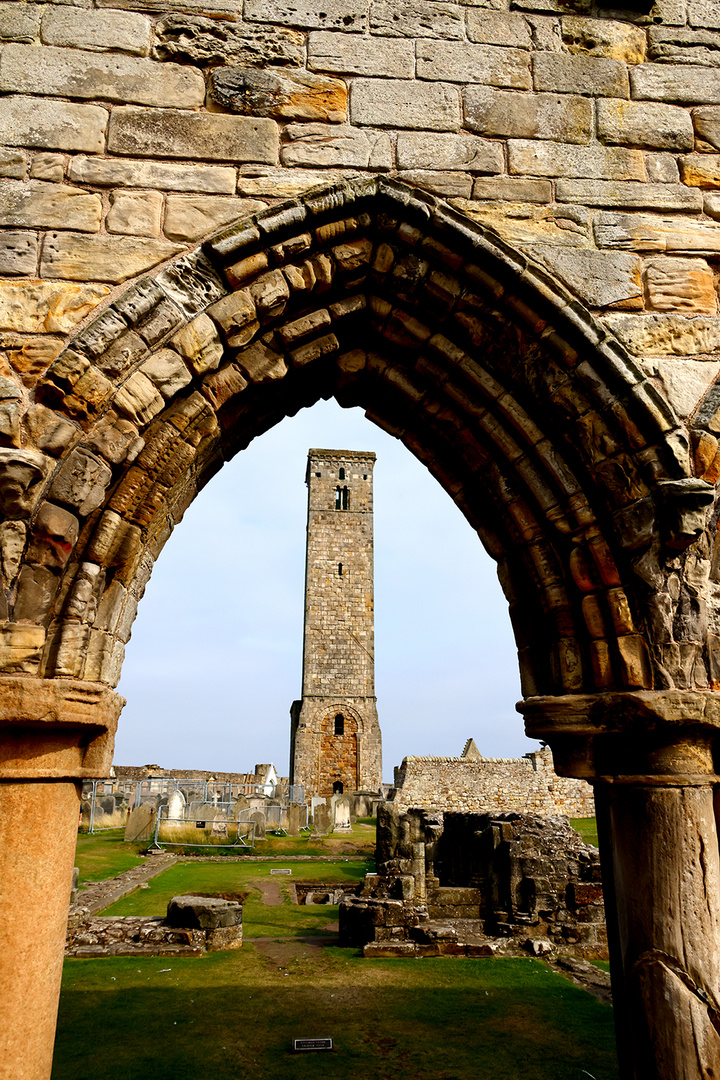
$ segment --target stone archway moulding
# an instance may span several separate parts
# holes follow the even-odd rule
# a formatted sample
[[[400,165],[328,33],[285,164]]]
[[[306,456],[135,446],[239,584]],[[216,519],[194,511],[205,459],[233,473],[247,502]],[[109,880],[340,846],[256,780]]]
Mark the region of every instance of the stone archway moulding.
[[[647,617],[667,620],[672,600],[663,585],[662,550],[681,552],[701,535],[714,489],[693,473],[687,431],[651,382],[618,344],[549,274],[434,198],[391,181],[370,179],[317,191],[246,220],[126,291],[78,334],[38,381],[27,424],[38,435],[36,447],[5,451],[0,462],[6,617],[0,628],[0,671],[117,683],[125,641],[153,561],[195,492],[223,462],[281,417],[332,393],[344,404],[358,404],[426,463],[462,509],[496,560],[513,611],[526,693],[694,685],[696,664],[709,666],[696,634],[684,653],[671,635],[658,645],[642,629]]]
[[[715,490],[698,467],[686,426],[618,342],[548,273],[430,195],[375,177],[317,190],[244,220],[122,293],[75,337],[40,378],[24,409],[24,445],[0,451],[1,558],[0,685],[9,750],[0,765],[10,867],[3,877],[3,911],[14,912],[26,865],[10,830],[27,828],[28,784],[53,791],[62,821],[53,859],[42,849],[33,860],[51,879],[35,921],[55,929],[33,940],[34,966],[11,913],[6,920],[6,1025],[0,1043],[0,1077],[48,1077],[62,944],[62,911],[69,882],[80,778],[104,771],[121,700],[114,693],[133,619],[156,557],[187,506],[222,464],[276,422],[324,396],[358,406],[423,460],[466,515],[497,563],[516,632],[528,729],[549,739],[562,770],[595,782],[604,849],[622,1068],[625,1076],[709,1076],[719,1064],[716,933],[720,910],[720,876],[712,797],[715,774],[715,652],[704,609],[710,547],[706,525]],[[624,831],[634,821],[645,828],[642,866]],[[41,964],[53,969],[46,990],[27,1008]],[[693,936],[678,938],[677,910],[693,914]]]

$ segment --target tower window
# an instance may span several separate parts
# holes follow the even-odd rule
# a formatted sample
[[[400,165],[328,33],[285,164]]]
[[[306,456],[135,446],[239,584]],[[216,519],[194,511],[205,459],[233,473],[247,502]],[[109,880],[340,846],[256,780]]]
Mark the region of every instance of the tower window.
[[[338,576],[342,576],[343,574],[343,565],[341,561],[339,564],[338,562]]]
[[[339,472],[339,479],[344,481],[345,477],[345,469],[342,467],[340,467]]]
[[[333,785],[333,794],[343,794],[344,786],[342,781],[335,781]]]
[[[344,735],[344,718],[342,714],[336,714],[334,721],[334,735]]]
[[[338,486],[335,491],[335,510],[347,510],[348,506],[348,489],[346,485],[342,487]]]

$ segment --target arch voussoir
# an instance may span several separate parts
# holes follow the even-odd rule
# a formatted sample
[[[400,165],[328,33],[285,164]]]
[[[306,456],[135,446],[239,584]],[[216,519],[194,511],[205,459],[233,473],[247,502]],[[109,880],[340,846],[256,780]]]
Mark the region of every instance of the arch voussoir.
[[[633,559],[652,542],[647,523],[662,510],[680,549],[694,537],[688,504],[701,502],[706,492],[690,475],[682,426],[630,358],[547,272],[431,197],[375,177],[312,193],[246,219],[122,294],[74,338],[37,383],[35,408],[54,418],[53,442],[38,446],[32,505],[18,516],[17,537],[30,524],[31,539],[20,574],[6,582],[9,671],[95,679],[115,686],[135,610],[153,561],[197,491],[223,462],[283,416],[332,393],[345,405],[356,405],[412,448],[431,447],[425,461],[473,522],[509,547],[508,572],[536,594],[532,616],[539,626],[531,684],[545,692],[573,692],[593,686],[646,687],[653,682],[642,628],[644,598],[633,575]],[[598,569],[598,584],[581,588],[572,573],[573,552],[589,551]],[[31,561],[49,521],[55,531],[56,564]],[[618,617],[618,589],[631,616]]]

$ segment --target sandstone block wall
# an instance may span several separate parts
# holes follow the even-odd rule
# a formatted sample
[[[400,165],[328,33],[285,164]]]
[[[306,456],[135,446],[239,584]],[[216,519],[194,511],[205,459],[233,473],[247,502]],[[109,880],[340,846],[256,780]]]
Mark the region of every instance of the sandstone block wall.
[[[595,815],[593,789],[586,781],[558,776],[554,770],[551,750],[547,748],[518,758],[495,758],[476,760],[447,757],[406,757],[396,771],[394,788],[388,798],[398,810],[427,809],[466,813],[493,813],[510,811],[546,816],[590,817]]]
[[[646,13],[606,7],[588,0],[479,0],[471,4],[392,0],[336,0],[320,6],[264,0],[72,0],[59,4],[6,0],[0,4],[0,204],[0,332],[8,376],[24,395],[58,352],[63,340],[122,282],[151,270],[239,216],[353,172],[385,172],[440,195],[550,269],[589,306],[605,312],[614,333],[644,362],[682,416],[689,415],[720,369],[715,262],[720,251],[720,15],[711,0],[659,0]],[[25,442],[10,387],[2,403],[2,433],[11,445]]]

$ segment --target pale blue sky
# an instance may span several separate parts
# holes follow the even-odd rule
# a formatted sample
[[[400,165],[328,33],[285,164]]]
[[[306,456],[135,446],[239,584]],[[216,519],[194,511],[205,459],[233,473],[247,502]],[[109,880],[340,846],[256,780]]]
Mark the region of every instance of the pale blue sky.
[[[387,781],[404,755],[459,755],[471,735],[485,756],[516,756],[538,745],[526,739],[514,705],[520,696],[515,647],[494,564],[457,508],[428,472],[400,443],[367,421],[359,409],[343,410],[332,400],[300,412],[259,438],[214,477],[187,512],[160,556],[134,625],[119,690],[128,700],[120,721],[114,761],[124,764],[156,763],[166,767],[250,772],[256,763],[272,761],[284,776],[288,770],[290,704],[300,693],[307,490],[303,479],[309,447],[373,450],[378,456],[374,476],[375,520],[376,695],[383,738],[384,776]]]

